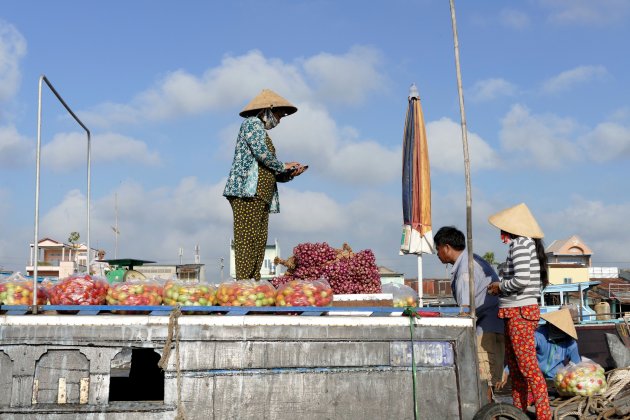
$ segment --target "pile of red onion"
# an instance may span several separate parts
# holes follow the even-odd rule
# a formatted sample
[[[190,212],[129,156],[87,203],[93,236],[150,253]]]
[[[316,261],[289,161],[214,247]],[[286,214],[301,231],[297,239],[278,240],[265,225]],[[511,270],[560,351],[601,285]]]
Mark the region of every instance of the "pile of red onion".
[[[296,279],[313,281],[322,278],[327,280],[335,294],[381,293],[380,277],[373,252],[369,249],[354,253],[350,247],[345,243],[341,249],[334,249],[327,242],[321,243],[303,243],[296,246],[293,251],[292,263],[286,274],[274,278],[270,281],[276,288],[283,284]]]

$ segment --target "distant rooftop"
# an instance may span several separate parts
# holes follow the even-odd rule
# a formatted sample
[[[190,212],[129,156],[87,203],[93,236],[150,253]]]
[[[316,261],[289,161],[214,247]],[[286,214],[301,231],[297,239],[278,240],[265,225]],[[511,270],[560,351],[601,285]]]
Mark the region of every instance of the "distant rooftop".
[[[616,267],[589,267],[589,278],[594,279],[617,278],[619,278],[619,269]]]
[[[560,255],[592,255],[592,250],[584,244],[584,242],[576,235],[575,235],[563,240],[555,240],[549,245],[545,251],[547,254]]]

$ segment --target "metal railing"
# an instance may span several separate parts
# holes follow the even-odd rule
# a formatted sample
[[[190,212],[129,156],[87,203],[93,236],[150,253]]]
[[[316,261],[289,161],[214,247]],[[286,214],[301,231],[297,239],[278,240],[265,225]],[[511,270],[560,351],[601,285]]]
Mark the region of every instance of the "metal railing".
[[[630,302],[630,284],[613,284],[609,284],[609,288],[608,292],[611,299],[616,299],[619,301]]]
[[[312,306],[302,307],[280,307],[208,306],[179,306],[183,314],[198,315],[226,315],[233,316],[256,315],[288,315],[311,316],[327,316],[356,315],[360,314],[370,317],[390,316],[397,317],[406,316],[404,312],[405,308],[382,307],[316,307]],[[55,311],[59,313],[72,313],[80,315],[109,315],[116,312],[121,316],[134,314],[139,315],[168,316],[177,307],[164,305],[152,306],[108,305],[39,305],[40,312]],[[29,305],[0,305],[0,314],[13,315],[27,315],[33,308]],[[443,316],[457,317],[460,311],[459,307],[447,308],[431,308],[431,312],[439,313]],[[413,308],[419,310],[417,317],[422,319],[422,308]]]
[[[79,125],[86,131],[87,137],[87,244],[88,256],[90,249],[90,210],[91,188],[91,135],[89,130],[81,121],[63,99],[44,74],[39,77],[38,100],[37,142],[36,157],[36,176],[35,199],[34,245],[38,248],[39,238],[39,208],[40,186],[41,143],[42,111],[42,91],[43,83],[46,84],[58,100]],[[38,262],[36,258],[33,273],[33,291],[34,289],[32,310],[35,315],[38,309],[37,302],[37,289],[36,285],[38,274]]]

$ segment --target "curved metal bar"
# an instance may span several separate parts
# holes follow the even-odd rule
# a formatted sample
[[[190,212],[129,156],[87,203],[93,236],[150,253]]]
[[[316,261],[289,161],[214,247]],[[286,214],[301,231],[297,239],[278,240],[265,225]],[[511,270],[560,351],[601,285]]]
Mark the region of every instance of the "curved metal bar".
[[[91,190],[91,135],[90,131],[70,108],[45,75],[41,75],[39,79],[38,92],[38,110],[37,133],[36,168],[35,209],[34,236],[34,259],[33,282],[33,298],[32,313],[37,314],[37,288],[38,266],[38,259],[39,249],[38,245],[39,233],[39,207],[40,185],[41,142],[42,110],[42,87],[44,82],[63,106],[74,119],[87,133],[87,264],[89,264],[90,244],[90,212]]]

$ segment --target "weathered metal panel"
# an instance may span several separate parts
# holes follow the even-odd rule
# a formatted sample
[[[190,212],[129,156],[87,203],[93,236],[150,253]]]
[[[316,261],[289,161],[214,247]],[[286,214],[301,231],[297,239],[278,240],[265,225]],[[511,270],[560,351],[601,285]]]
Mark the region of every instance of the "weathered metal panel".
[[[181,332],[179,339],[181,399],[187,418],[221,419],[230,418],[249,419],[328,419],[413,418],[413,385],[411,363],[410,322],[408,318],[253,316],[193,316],[179,317]],[[175,340],[172,345],[164,379],[164,403],[154,403],[143,406],[108,401],[112,364],[124,373],[127,361],[125,357],[116,357],[126,348],[149,348],[161,354],[169,333],[167,317],[133,316],[45,316],[0,316],[0,352],[4,351],[13,363],[13,389],[10,407],[0,406],[1,417],[79,419],[174,418],[178,397]],[[411,319],[414,339],[414,357],[418,366],[416,379],[419,414],[422,419],[472,418],[481,403],[476,371],[475,338],[471,320],[458,318]],[[33,377],[47,378],[50,389],[55,377],[55,398],[59,397],[59,377],[66,380],[67,401],[85,402],[85,393],[81,401],[81,378],[89,378],[87,404],[45,404],[38,400],[38,404],[32,405]],[[88,362],[59,362],[54,370],[51,363],[38,365],[37,375],[35,362],[54,352],[76,352]],[[77,367],[83,376],[77,379],[71,371]],[[47,375],[42,374],[45,365],[49,371]]]
[[[196,405],[194,418],[217,419],[233,418],[246,419],[378,419],[413,419],[413,399],[412,372],[407,369],[324,369],[304,372],[287,370],[279,373],[253,374],[224,374],[215,376],[214,394],[211,403],[204,405]],[[452,397],[458,392],[453,368],[437,369],[419,369],[417,376],[417,399],[420,419],[446,419],[459,418],[459,409],[457,399]]]
[[[9,405],[11,401],[11,397],[13,382],[13,363],[10,358],[9,355],[1,351],[0,352],[0,391],[0,407]]]
[[[431,341],[414,342],[413,345],[413,360],[417,366],[454,366],[454,354],[451,342]],[[391,342],[391,348],[390,359],[389,361],[392,366],[412,366],[412,346],[410,341],[404,342]]]
[[[36,365],[34,377],[38,382],[38,393],[35,397],[38,403],[56,403],[63,404],[67,403],[78,404],[80,400],[80,383],[82,379],[89,377],[89,362],[86,356],[82,354],[79,350],[50,350],[42,355]]]
[[[245,342],[216,342],[208,344],[187,342],[179,344],[182,356],[182,364],[191,370],[204,369],[242,369],[274,367],[306,367],[327,366],[331,367],[373,365],[385,365],[389,363],[389,342],[369,342],[365,343],[347,342],[288,342],[249,341]],[[174,369],[174,351],[169,361],[169,369]]]
[[[215,382],[214,377],[206,374],[185,374],[180,377],[181,391],[181,399],[183,404],[187,419],[199,418],[203,415],[210,413],[209,417],[202,417],[205,419],[212,419],[212,411],[215,389]],[[165,378],[165,388],[164,403],[176,406],[178,401],[177,390],[177,380],[176,376],[170,376]]]
[[[0,349],[7,353],[13,362],[13,384],[11,394],[11,406],[22,407],[29,407],[32,403],[32,397],[34,374],[36,362],[47,349],[37,346],[31,346],[15,345],[13,346],[4,346]]]
[[[88,403],[95,405],[107,405],[109,401],[109,396],[110,376],[102,374],[90,374],[89,382]]]

